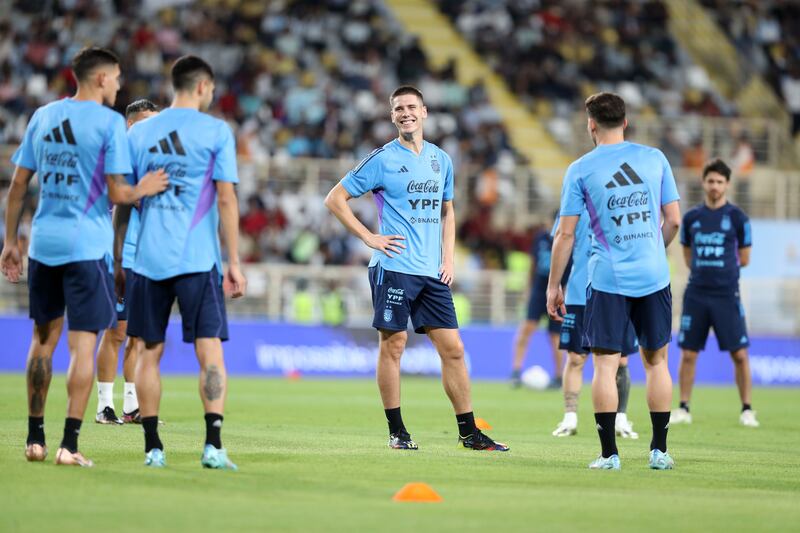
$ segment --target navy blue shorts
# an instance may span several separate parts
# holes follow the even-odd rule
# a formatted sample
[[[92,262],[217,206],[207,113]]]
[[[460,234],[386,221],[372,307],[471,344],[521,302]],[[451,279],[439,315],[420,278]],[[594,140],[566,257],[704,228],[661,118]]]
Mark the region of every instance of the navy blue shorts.
[[[593,290],[590,286],[587,290],[587,303],[585,312],[583,347],[601,349],[616,352],[622,352],[632,329],[643,349],[654,350],[661,348],[671,341],[672,305],[671,291],[669,286],[643,297],[630,297]]]
[[[705,346],[710,327],[713,327],[720,351],[734,351],[749,346],[744,310],[741,303],[738,291],[728,295],[710,295],[687,288],[684,295],[679,337],[679,346],[684,349],[695,351],[702,351]]]
[[[405,331],[410,316],[415,333],[425,333],[425,327],[436,328],[457,329],[458,325],[450,287],[441,281],[432,277],[400,273],[386,270],[378,265],[369,268],[369,278],[371,286],[374,312],[373,327],[380,330]]]
[[[588,355],[589,350],[583,347],[584,316],[585,306],[579,305],[566,305],[567,313],[563,318],[561,325],[559,349],[582,355]],[[621,353],[624,358],[631,354],[638,353],[638,340],[635,335],[632,326],[627,336]]]
[[[542,316],[548,316],[546,304],[546,283],[537,283],[535,282],[531,290],[528,302],[526,317],[528,321],[538,322]],[[548,318],[548,332],[558,334],[561,330],[561,323]]]
[[[29,306],[30,316],[38,326],[63,316],[66,308],[69,330],[96,332],[117,326],[114,302],[113,279],[105,259],[74,262],[56,266],[49,266],[30,258],[29,263],[28,283],[29,287]]]
[[[125,294],[120,298],[118,294],[115,303],[118,321],[128,321],[128,307],[129,309],[128,301],[132,292],[132,286],[134,278],[136,275],[131,268],[123,268],[125,276]]]
[[[224,341],[228,339],[228,329],[221,278],[215,266],[211,271],[186,274],[163,280],[153,280],[137,273],[133,281],[131,294],[128,300],[129,312],[127,331],[128,336],[138,337],[149,343],[163,342],[172,306],[176,298],[182,319],[183,342],[192,343],[199,338],[219,338]]]

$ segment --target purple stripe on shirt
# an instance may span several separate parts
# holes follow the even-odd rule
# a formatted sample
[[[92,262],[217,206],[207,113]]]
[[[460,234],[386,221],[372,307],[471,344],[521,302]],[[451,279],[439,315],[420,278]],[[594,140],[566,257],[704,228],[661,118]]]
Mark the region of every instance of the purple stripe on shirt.
[[[584,196],[587,209],[590,218],[592,230],[599,242],[603,245],[605,249],[610,250],[610,247],[603,233],[598,215],[589,195],[585,190],[584,192]]]
[[[95,169],[92,177],[89,196],[85,207],[83,213],[87,213],[92,206],[103,193],[106,187],[105,176],[105,155],[106,151],[104,146],[100,151]]]
[[[377,207],[379,220],[379,225],[382,224],[383,212],[385,201],[382,191],[374,191],[373,194],[375,202]]]
[[[211,158],[205,175],[196,210],[190,226],[190,230],[194,228],[200,221],[210,210],[214,202],[216,194],[212,177],[216,157],[215,153]]]

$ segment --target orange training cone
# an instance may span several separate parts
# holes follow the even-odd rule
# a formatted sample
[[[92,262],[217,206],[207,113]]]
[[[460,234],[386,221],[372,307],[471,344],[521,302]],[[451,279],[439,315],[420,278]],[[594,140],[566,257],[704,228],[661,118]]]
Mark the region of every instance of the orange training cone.
[[[484,419],[480,418],[476,418],[475,421],[476,428],[480,430],[491,430],[492,426]]]
[[[428,484],[420,482],[414,482],[407,484],[398,491],[393,497],[393,501],[404,502],[440,502],[444,499],[432,488]]]

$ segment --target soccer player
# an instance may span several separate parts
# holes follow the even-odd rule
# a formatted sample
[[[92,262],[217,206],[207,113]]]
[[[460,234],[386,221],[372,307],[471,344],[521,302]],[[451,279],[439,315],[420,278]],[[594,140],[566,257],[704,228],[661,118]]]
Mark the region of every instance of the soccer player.
[[[540,319],[547,315],[546,302],[546,289],[549,272],[552,243],[551,231],[543,230],[534,238],[531,249],[531,265],[529,279],[531,283],[531,288],[528,302],[526,320],[521,324],[515,339],[511,378],[513,387],[519,387],[521,383],[521,372],[529,342],[536,329]],[[548,388],[560,388],[562,383],[563,361],[563,354],[559,348],[559,334],[561,327],[561,323],[549,318],[548,325],[548,336],[550,343],[554,362],[555,378],[550,384]],[[566,272],[565,278],[570,274]]]
[[[747,348],[749,344],[744,313],[739,296],[739,268],[749,264],[752,241],[749,219],[741,209],[727,201],[727,193],[732,171],[720,158],[707,163],[703,170],[702,184],[705,196],[704,203],[688,211],[684,216],[680,236],[685,261],[690,270],[689,282],[684,295],[679,340],[682,355],[679,369],[680,407],[672,412],[671,423],[691,423],[692,419],[689,408],[698,352],[704,349],[710,326],[714,328],[720,350],[729,351],[735,367],[736,382],[742,405],[739,423],[748,427],[758,427],[759,423],[751,405],[752,384]]]
[[[552,434],[557,437],[573,436],[577,433],[577,414],[578,400],[582,384],[583,370],[588,354],[582,345],[584,315],[588,280],[588,264],[591,253],[591,239],[589,233],[589,214],[585,211],[580,215],[575,231],[575,243],[571,258],[572,266],[566,286],[565,302],[566,310],[561,327],[559,348],[567,351],[567,363],[564,371],[563,390],[565,408],[564,417]],[[638,439],[638,434],[632,430],[633,424],[628,420],[626,414],[630,388],[630,377],[627,354],[638,352],[638,342],[633,333],[633,329],[629,327],[616,375],[616,384],[619,401],[615,422],[615,434],[624,438]],[[553,231],[558,229],[558,219]]]
[[[165,168],[169,172],[171,186],[166,192],[142,203],[139,237],[133,270],[135,274],[129,299],[128,335],[137,338],[138,356],[135,381],[145,439],[145,466],[165,467],[164,447],[158,435],[158,414],[161,392],[159,363],[163,354],[165,334],[173,302],[177,299],[183,325],[183,341],[193,344],[200,365],[199,390],[205,413],[206,435],[201,464],[208,468],[236,470],[221,442],[221,432],[227,387],[222,342],[229,337],[223,291],[240,298],[246,290],[246,280],[240,269],[238,250],[238,204],[234,184],[238,182],[235,143],[231,129],[226,123],[205,113],[213,99],[215,84],[212,68],[201,58],[189,55],[177,59],[171,70],[171,80],[175,95],[170,108],[133,126],[129,132],[134,179],[151,168]],[[224,278],[218,230],[221,222],[229,264]],[[130,208],[127,213],[121,210],[117,234],[125,234]]]
[[[127,325],[127,308],[125,300],[125,290],[129,292],[132,281],[132,270],[139,225],[138,209],[133,209],[123,243],[121,239],[115,240],[114,271],[117,298],[116,302],[117,324],[115,328],[105,330],[101,339],[97,355],[97,378],[98,404],[95,419],[97,423],[106,424],[141,423],[134,381],[136,358],[134,347],[134,339],[129,338],[124,348],[123,365],[124,384],[123,415],[121,419],[117,417],[114,406],[113,388],[117,370],[119,350],[125,340]],[[156,114],[157,108],[154,103],[146,99],[140,99],[128,105],[125,114],[128,129],[137,122]]]
[[[379,355],[377,369],[377,381],[389,427],[389,448],[414,450],[418,448],[404,425],[400,408],[400,361],[407,342],[406,328],[410,317],[416,334],[427,334],[441,357],[443,385],[455,411],[459,434],[459,446],[476,450],[508,451],[508,446],[494,441],[476,428],[471,401],[470,383],[464,359],[464,347],[460,337],[450,288],[454,275],[455,221],[453,202],[453,166],[450,157],[439,148],[423,139],[423,128],[427,113],[422,93],[414,87],[406,85],[396,89],[390,96],[390,119],[399,131],[398,138],[375,150],[339,182],[328,195],[324,203],[351,233],[375,250],[369,266],[374,312],[373,326],[379,331]],[[379,233],[373,233],[358,220],[347,202],[370,191],[374,194],[380,221]]]
[[[28,280],[31,317],[34,321],[34,330],[27,362],[28,432],[25,455],[29,461],[43,461],[47,454],[44,430],[44,410],[52,372],[52,356],[62,331],[65,308],[68,316],[68,339],[70,362],[67,378],[67,413],[62,441],[56,455],[56,464],[91,467],[94,463],[78,452],[78,435],[92,386],[97,332],[115,324],[110,252],[113,238],[108,202],[131,204],[146,196],[163,191],[168,185],[167,175],[161,170],[149,173],[134,187],[129,186],[123,176],[132,170],[123,117],[106,106],[114,104],[119,87],[120,68],[118,58],[110,51],[99,48],[86,48],[77,53],[71,64],[78,86],[75,96],[51,103],[36,110],[29,122],[21,145],[11,159],[16,166],[8,199],[5,242],[0,261],[3,273],[10,282],[18,282],[22,272],[22,252],[18,247],[17,233],[25,195],[33,173],[37,174],[40,187],[39,204],[33,219],[29,256]]]
[[[624,141],[624,130],[627,125],[624,100],[613,93],[599,93],[589,97],[585,103],[588,116],[587,128],[596,148],[570,165],[565,175],[561,200],[561,219],[554,242],[548,290],[548,313],[559,320],[566,312],[560,281],[573,247],[576,227],[581,214],[587,210],[593,235],[584,323],[583,347],[590,348],[595,357],[592,390],[595,417],[602,448],[600,456],[588,466],[594,469],[620,469],[620,463],[615,438],[615,422],[618,400],[615,378],[628,331],[632,326],[639,341],[646,374],[647,396],[653,429],[649,466],[658,470],[674,468],[674,461],[666,451],[672,383],[667,366],[667,349],[671,336],[671,300],[669,271],[664,247],[674,239],[680,223],[679,199],[673,174],[664,155],[657,149]]]

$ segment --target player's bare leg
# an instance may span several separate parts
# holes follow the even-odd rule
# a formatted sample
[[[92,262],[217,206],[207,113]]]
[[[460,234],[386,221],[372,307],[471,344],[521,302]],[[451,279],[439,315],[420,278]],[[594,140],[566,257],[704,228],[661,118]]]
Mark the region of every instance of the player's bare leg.
[[[647,350],[641,347],[641,354],[646,376],[647,401],[650,412],[653,431],[653,436],[650,447],[650,467],[656,469],[671,469],[675,463],[667,453],[667,435],[670,418],[669,410],[672,397],[672,379],[667,364],[667,354],[668,344],[656,350]]]
[[[141,417],[139,409],[138,397],[135,386],[135,374],[137,358],[137,344],[135,338],[129,337],[126,342],[123,354],[123,374],[125,382],[124,386],[123,409],[123,422],[141,424]]]
[[[583,370],[588,355],[583,355],[572,352],[567,352],[567,360],[563,375],[564,417],[552,434],[558,437],[575,435],[577,431],[577,410],[579,397],[583,379]]]
[[[520,377],[530,339],[535,332],[538,324],[536,321],[529,320],[525,320],[520,326],[514,341],[514,351],[512,365],[512,385],[518,388],[521,384]]]
[[[508,451],[508,446],[499,442],[495,442],[476,428],[471,400],[471,387],[464,357],[464,347],[458,329],[436,328],[426,328],[426,333],[436,349],[441,359],[442,365],[442,381],[444,389],[454,408],[459,431],[459,445],[474,450],[501,451]]]
[[[137,338],[134,349],[138,352],[135,373],[135,383],[139,401],[139,406],[145,438],[145,466],[161,467],[165,466],[164,449],[158,433],[158,413],[161,395],[160,360],[163,355],[164,343],[160,342],[149,343]]]
[[[740,422],[744,425],[750,427],[757,427],[760,425],[756,418],[751,406],[752,398],[752,381],[747,348],[742,348],[731,352],[731,357],[734,363],[736,382],[742,405],[742,411],[740,417]]]
[[[68,338],[70,362],[67,374],[67,417],[65,421],[64,436],[56,456],[56,464],[92,467],[93,463],[78,452],[78,436],[93,384],[94,374],[94,355],[97,342],[97,332],[77,331],[68,331]]]
[[[596,425],[601,443],[601,455],[588,466],[593,469],[619,469],[618,451],[616,445],[615,426],[616,412],[618,405],[618,393],[616,385],[616,375],[621,353],[597,349],[593,349],[594,372],[592,383],[592,396]]]
[[[628,365],[628,357],[621,357],[616,377],[616,382],[619,400],[615,425],[616,435],[624,438],[639,439],[638,433],[633,430],[633,423],[628,420],[627,415],[627,407],[631,383]]]
[[[113,398],[113,388],[118,366],[119,350],[126,337],[127,321],[119,320],[115,329],[108,329],[103,332],[97,354],[97,373],[98,403],[96,411],[96,422],[104,424],[122,424],[121,420],[116,416]]]
[[[205,412],[206,436],[204,450],[201,463],[206,468],[237,470],[237,466],[228,459],[227,452],[221,443],[221,431],[223,423],[224,406],[227,393],[227,375],[224,360],[221,338],[197,338],[195,342],[195,349],[200,368],[199,389]]]
[[[670,423],[675,424],[686,423],[691,424],[692,418],[689,408],[696,372],[696,365],[699,352],[685,349],[681,351],[681,360],[679,364],[680,405],[678,409],[673,410],[671,414]]]
[[[44,430],[44,414],[47,397],[52,376],[52,358],[62,331],[64,319],[61,317],[42,325],[34,325],[32,339],[28,355],[26,373],[28,409],[28,421],[29,427],[26,445],[26,458],[30,461],[42,461],[46,458],[47,452]]]
[[[400,405],[401,397],[400,363],[408,338],[407,332],[401,331],[379,330],[379,353],[376,371],[376,379],[389,429],[388,448],[404,450],[415,450],[419,447],[412,439],[403,422]]]

